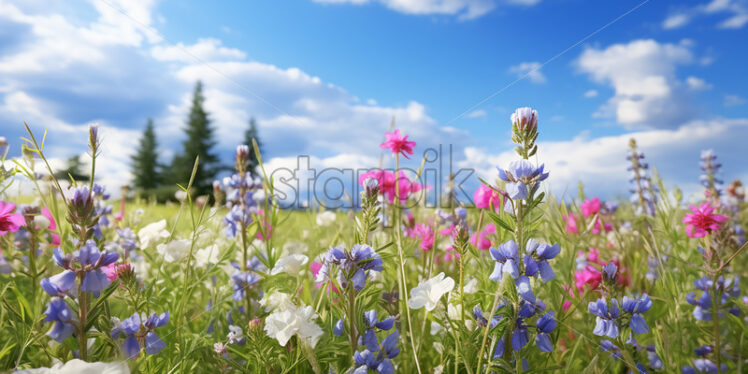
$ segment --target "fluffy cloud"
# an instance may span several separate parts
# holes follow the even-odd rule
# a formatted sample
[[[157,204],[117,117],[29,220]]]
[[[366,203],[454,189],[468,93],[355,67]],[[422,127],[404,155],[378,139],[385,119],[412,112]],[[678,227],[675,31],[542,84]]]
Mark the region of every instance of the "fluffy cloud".
[[[693,62],[693,56],[688,41],[679,44],[659,43],[653,40],[636,40],[625,44],[614,44],[604,49],[587,48],[576,62],[579,69],[590,76],[596,82],[610,85],[614,90],[614,96],[601,108],[597,114],[604,117],[615,117],[620,124],[628,128],[655,127],[672,127],[690,118],[693,114],[689,98],[678,89],[684,84],[676,78],[676,66]]]
[[[590,90],[589,90],[584,93],[584,97],[587,98],[593,98],[598,96],[598,91],[593,89],[592,89]]]
[[[316,2],[327,4],[351,4],[360,5],[375,2],[381,3],[388,8],[401,13],[417,15],[428,15],[432,14],[445,15],[455,15],[462,19],[472,19],[480,17],[495,9],[497,4],[497,0],[312,0]],[[523,6],[530,6],[538,4],[541,0],[508,0],[506,3]]]
[[[50,157],[61,159],[86,151],[88,123],[101,123],[105,149],[97,164],[97,174],[112,190],[129,181],[129,160],[147,116],[153,117],[163,154],[162,161],[168,162],[173,150],[180,147],[183,126],[190,106],[191,90],[196,80],[204,82],[205,106],[215,127],[219,154],[228,163],[251,114],[257,119],[261,136],[266,145],[266,160],[272,167],[276,160],[301,154],[314,155],[321,168],[330,165],[375,166],[383,134],[394,120],[396,126],[421,142],[465,144],[467,136],[465,132],[452,128],[438,126],[423,104],[413,101],[400,105],[384,106],[371,99],[365,103],[340,87],[293,67],[285,68],[247,59],[246,52],[224,46],[218,39],[200,39],[194,44],[163,42],[151,25],[152,2],[115,3],[115,8],[96,3],[97,18],[87,21],[65,16],[66,11],[45,12],[27,4],[0,3],[0,22],[18,30],[8,42],[12,47],[0,56],[0,122],[15,154],[20,150],[17,139],[25,134],[22,123],[27,121],[38,134],[48,129],[48,152]],[[124,10],[132,19],[123,15]]]
[[[611,193],[625,194],[628,178],[626,155],[630,138],[635,138],[640,149],[645,153],[650,165],[655,166],[669,188],[676,184],[688,194],[700,191],[698,184],[700,150],[714,148],[724,166],[725,180],[748,177],[748,171],[739,155],[743,140],[748,137],[748,119],[719,119],[710,121],[693,121],[673,129],[649,130],[614,136],[590,138],[583,133],[568,141],[540,141],[537,162],[544,163],[551,173],[547,183],[548,189],[556,195],[575,196],[577,182],[584,181],[586,192],[611,198]],[[464,149],[465,159],[458,164],[462,167],[475,167],[479,176],[493,180],[497,178],[496,166],[505,166],[518,157],[511,149],[500,153],[492,153],[482,149],[468,147]]]
[[[744,0],[712,0],[712,1],[689,8],[681,9],[668,15],[662,23],[663,29],[674,29],[682,27],[688,24],[694,19],[701,16],[718,15],[723,16],[721,20],[717,25],[718,28],[727,29],[739,29],[748,24],[748,7]],[[723,17],[727,14],[727,18]]]
[[[542,65],[538,62],[524,62],[517,65],[510,67],[509,72],[517,75],[521,79],[525,77],[529,78],[531,82],[540,84],[546,82],[546,78],[540,70]]]
[[[690,76],[686,79],[686,83],[690,89],[695,90],[707,90],[713,87],[712,86],[712,85],[708,83],[704,80],[700,78],[692,76]]]

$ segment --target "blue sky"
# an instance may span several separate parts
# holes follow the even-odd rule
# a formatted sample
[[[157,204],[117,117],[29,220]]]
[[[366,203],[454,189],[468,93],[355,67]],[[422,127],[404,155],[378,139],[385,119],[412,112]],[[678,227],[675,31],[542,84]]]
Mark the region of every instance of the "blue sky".
[[[551,190],[560,194],[584,180],[592,193],[608,196],[625,193],[625,143],[634,135],[666,180],[695,193],[699,151],[713,147],[725,164],[725,179],[748,178],[748,168],[740,158],[741,150],[748,137],[748,79],[745,62],[748,58],[748,2],[741,0],[694,1],[681,4],[659,1],[417,0],[228,1],[224,2],[91,0],[87,2],[0,1],[0,127],[17,155],[23,120],[50,131],[49,152],[57,159],[85,151],[82,131],[89,122],[98,121],[108,132],[102,175],[106,183],[118,185],[127,180],[127,159],[147,117],[155,118],[166,161],[178,147],[191,87],[198,78],[205,82],[208,108],[218,129],[220,153],[229,162],[237,131],[243,130],[250,115],[257,117],[271,167],[293,166],[297,154],[311,154],[313,167],[376,166],[379,155],[378,143],[391,118],[422,147],[453,143],[459,166],[476,168],[481,175],[493,177],[493,167],[511,161],[508,116],[517,106],[532,106],[540,111],[542,148],[538,158],[552,169]]]

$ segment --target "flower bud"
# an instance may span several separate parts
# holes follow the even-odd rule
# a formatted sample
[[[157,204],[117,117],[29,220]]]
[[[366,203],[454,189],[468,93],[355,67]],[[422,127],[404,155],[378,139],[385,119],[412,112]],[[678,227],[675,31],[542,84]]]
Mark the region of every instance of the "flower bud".
[[[248,145],[241,144],[243,145],[238,145],[236,149],[236,161],[237,165],[245,165],[249,158],[250,153],[250,149]]]
[[[365,193],[367,197],[369,197],[377,195],[379,191],[379,183],[377,179],[373,178],[368,178],[364,181]]]
[[[511,120],[513,124],[517,126],[518,131],[521,133],[529,132],[533,131],[537,129],[538,119],[537,111],[529,107],[523,107],[517,109],[511,116]]]
[[[89,126],[89,147],[90,147],[92,151],[94,151],[98,148],[100,144],[100,140],[98,135],[99,129],[99,124],[95,123]]]

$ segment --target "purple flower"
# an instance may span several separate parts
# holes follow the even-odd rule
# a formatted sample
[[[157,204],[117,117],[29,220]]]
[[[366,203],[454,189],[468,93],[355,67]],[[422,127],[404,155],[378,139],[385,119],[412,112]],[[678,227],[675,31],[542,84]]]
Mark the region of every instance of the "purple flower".
[[[232,275],[231,278],[234,284],[233,285],[234,290],[233,297],[234,300],[243,300],[245,297],[247,288],[250,288],[256,284],[261,280],[261,277],[255,273],[251,271],[245,272],[237,272]]]
[[[517,244],[513,239],[500,245],[498,249],[490,248],[490,254],[496,262],[492,273],[488,278],[495,281],[499,281],[503,278],[503,273],[509,273],[515,280],[520,274],[518,266],[518,248]]]
[[[652,302],[647,294],[645,294],[638,300],[624,296],[622,300],[622,310],[631,314],[629,325],[633,333],[640,334],[649,332],[649,329],[641,313],[648,311],[652,306]]]
[[[556,276],[550,265],[547,261],[554,258],[560,253],[561,249],[558,244],[551,245],[545,244],[539,244],[534,238],[527,241],[526,250],[526,255],[524,256],[525,266],[525,273],[529,276],[533,276],[539,273],[542,280],[545,282],[555,279]]]
[[[344,320],[342,319],[338,319],[333,328],[333,332],[336,336],[340,336],[343,334],[344,330]]]
[[[531,303],[535,303],[536,299],[532,291],[530,284],[529,278],[525,275],[518,277],[515,281],[515,285],[517,293],[526,301]]]
[[[357,351],[354,354],[354,361],[356,368],[352,373],[361,374],[366,374],[370,370],[374,370],[381,374],[390,374],[394,373],[394,366],[390,360],[399,354],[400,350],[397,345],[400,333],[396,330],[382,340],[381,346],[377,341],[376,336],[372,330],[368,330],[364,340],[367,349],[361,352]]]
[[[61,273],[55,275],[51,277],[42,279],[40,282],[41,287],[49,294],[52,296],[57,296],[62,297],[68,294],[69,291],[72,290],[75,285],[76,275],[72,270],[66,270]]]
[[[616,321],[619,317],[619,311],[618,302],[615,298],[611,300],[610,309],[605,298],[601,298],[594,302],[590,302],[588,305],[588,311],[597,316],[596,319],[596,325],[593,331],[594,334],[600,336],[607,336],[611,338],[616,338],[619,334],[619,328]]]
[[[522,108],[517,108],[510,118],[513,125],[517,126],[518,130],[521,132],[529,131],[537,129],[538,121],[538,116],[537,111],[529,107],[520,107]]]
[[[355,244],[349,252],[344,247],[331,247],[323,257],[324,261],[316,277],[318,283],[330,281],[331,269],[334,265],[339,268],[337,275],[338,280],[342,288],[347,288],[350,282],[356,291],[361,291],[364,287],[368,278],[369,271],[383,271],[383,262],[381,258],[370,246],[361,244]]]
[[[393,326],[395,321],[394,317],[389,317],[386,319],[379,322],[377,318],[377,314],[376,310],[371,310],[364,313],[364,319],[367,325],[370,329],[375,327],[381,330],[390,330]]]
[[[158,315],[154,312],[143,322],[141,316],[136,313],[121,322],[112,329],[111,334],[112,338],[117,339],[122,333],[127,337],[122,345],[122,352],[129,358],[138,358],[140,351],[140,342],[143,341],[145,345],[144,347],[147,354],[157,354],[166,347],[166,343],[158,337],[153,330],[168,323],[169,317],[169,312]]]
[[[67,337],[71,336],[74,330],[72,313],[63,299],[59,297],[53,297],[50,302],[45,312],[46,315],[43,321],[50,322],[54,322],[53,327],[47,333],[48,336],[60,343],[62,343]]]
[[[506,191],[513,200],[520,200],[528,198],[530,191],[535,187],[536,183],[544,180],[548,177],[549,173],[544,173],[544,165],[541,164],[539,167],[535,167],[530,161],[522,159],[510,163],[507,169],[498,168],[499,178],[506,182]]]
[[[536,323],[537,334],[536,337],[536,343],[540,350],[544,352],[548,353],[553,351],[553,347],[548,334],[553,331],[557,327],[557,323],[555,319],[555,314],[553,311],[549,311],[549,312],[542,316]]]

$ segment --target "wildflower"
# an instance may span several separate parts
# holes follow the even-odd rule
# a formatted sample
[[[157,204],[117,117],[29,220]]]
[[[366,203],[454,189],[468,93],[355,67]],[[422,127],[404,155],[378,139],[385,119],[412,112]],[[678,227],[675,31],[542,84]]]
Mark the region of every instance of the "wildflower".
[[[40,282],[41,287],[49,294],[54,297],[61,297],[67,295],[72,290],[75,285],[76,275],[74,271],[70,270],[66,270],[51,277],[42,279]]]
[[[555,319],[555,314],[552,310],[547,313],[540,318],[539,318],[536,324],[537,333],[536,336],[536,343],[539,349],[543,352],[549,353],[553,351],[553,347],[548,334],[553,331],[557,327],[557,323]]]
[[[25,219],[23,215],[18,213],[12,213],[16,206],[15,204],[2,201],[0,201],[0,236],[4,236],[9,232],[17,232],[21,226],[25,226]]]
[[[234,290],[233,297],[234,300],[244,300],[247,290],[256,284],[261,280],[261,277],[254,272],[250,271],[245,272],[237,271],[230,277],[233,282],[233,286]]]
[[[332,211],[325,211],[318,214],[317,215],[315,220],[317,225],[322,227],[329,226],[336,220],[336,214]]]
[[[274,275],[284,272],[293,275],[297,275],[299,271],[308,261],[308,257],[302,254],[294,254],[281,258],[278,260],[273,268],[269,274]]]
[[[591,200],[586,200],[582,203],[580,207],[582,212],[585,217],[589,217],[600,212],[601,206],[601,202],[599,198],[596,197]]]
[[[158,353],[166,347],[166,343],[153,331],[157,328],[163,326],[169,321],[169,311],[159,315],[152,313],[147,319],[137,313],[122,321],[111,330],[111,335],[113,339],[117,339],[121,334],[125,334],[126,338],[122,345],[122,350],[128,358],[138,358],[141,348],[145,348],[146,353],[152,355]]]
[[[721,224],[729,219],[729,217],[724,215],[713,214],[714,208],[710,203],[706,202],[697,207],[694,205],[690,206],[692,213],[688,213],[682,220],[686,225],[686,231],[688,236],[692,238],[700,238],[709,234],[713,231],[720,231],[722,228]]]
[[[61,240],[60,235],[56,232],[57,228],[56,222],[50,210],[46,206],[41,209],[42,216],[47,218],[46,219],[50,222],[46,227],[47,230],[49,230],[52,241],[49,243],[53,246],[58,246],[61,244]],[[2,211],[1,207],[0,211]]]
[[[50,322],[55,322],[52,328],[47,333],[48,336],[60,343],[62,343],[67,337],[71,336],[74,330],[73,319],[73,315],[62,297],[53,297],[50,302],[45,312],[46,315],[43,321]]]
[[[408,135],[401,135],[400,131],[401,130],[397,129],[390,133],[385,133],[386,140],[381,144],[380,143],[380,148],[385,149],[390,149],[393,154],[401,154],[408,159],[408,155],[413,155],[413,148],[417,143],[413,141],[408,141]]]
[[[482,209],[486,209],[492,206],[497,213],[500,209],[502,202],[501,195],[492,188],[483,184],[481,184],[478,188],[473,195],[473,200],[476,208]]]
[[[693,315],[697,320],[708,321],[712,320],[711,308],[713,307],[711,294],[714,282],[708,276],[694,280],[694,285],[697,289],[702,291],[701,295],[697,300],[696,295],[693,291],[686,295],[686,299],[688,303],[695,306]],[[736,299],[740,294],[740,290],[737,278],[725,278],[720,276],[717,281],[717,289],[719,304],[728,306],[732,299]],[[740,314],[740,310],[736,305],[728,309],[728,312],[737,316]],[[721,318],[725,315],[720,311],[717,316]]]
[[[578,215],[574,213],[570,213],[570,214],[562,216],[562,218],[566,221],[566,225],[565,229],[567,233],[577,233],[579,232],[577,222]]]
[[[588,305],[588,311],[596,316],[596,324],[593,333],[599,336],[607,336],[611,338],[616,338],[619,334],[619,328],[616,321],[619,317],[619,310],[618,301],[614,298],[609,305],[605,298],[601,298],[594,302],[590,302]]]
[[[687,374],[695,374],[700,372],[705,373],[718,373],[717,365],[706,357],[708,355],[713,352],[712,346],[703,346],[695,349],[694,351],[698,358],[692,361],[692,366],[686,366],[682,367],[682,373]],[[723,362],[721,365],[721,371],[726,372],[728,368]]]
[[[111,362],[87,362],[76,358],[63,363],[58,361],[49,368],[41,368],[21,370],[17,371],[19,374],[40,373],[68,373],[91,374],[97,373],[116,374],[130,374],[131,372],[126,362],[121,361]]]
[[[436,307],[439,300],[443,295],[451,291],[454,287],[455,283],[453,279],[449,277],[445,277],[445,274],[442,272],[430,279],[419,283],[419,285],[410,291],[410,297],[408,305],[411,309],[419,309],[423,307],[428,311],[432,311]]]
[[[492,223],[488,223],[481,232],[475,233],[471,236],[470,241],[475,247],[481,250],[488,250],[491,246],[491,242],[488,236],[496,233],[496,226]]]
[[[648,311],[652,306],[652,302],[647,294],[645,294],[638,300],[624,296],[622,300],[622,310],[627,313],[632,314],[629,322],[629,326],[634,334],[640,334],[648,332],[650,331],[641,313]]]
[[[575,284],[580,294],[584,292],[585,285],[588,289],[593,290],[597,289],[602,281],[602,274],[594,267],[590,265],[586,265],[583,270],[575,272]]]
[[[292,336],[296,335],[299,338],[304,340],[313,348],[323,334],[322,329],[312,321],[318,317],[311,306],[303,306],[274,312],[266,317],[264,329],[268,336],[277,340],[281,346],[285,346]]]
[[[718,178],[719,171],[721,167],[721,163],[717,162],[717,156],[715,155],[713,150],[709,149],[701,152],[701,158],[700,167],[705,174],[699,175],[699,181],[705,188],[714,202],[719,202],[719,198],[722,192],[722,186],[724,182]]]
[[[222,342],[218,342],[213,344],[213,351],[217,354],[222,355],[226,353],[227,351],[226,347],[225,346]]]
[[[490,250],[491,255],[496,262],[492,273],[488,278],[495,281],[499,281],[502,279],[503,273],[509,273],[515,280],[520,274],[518,264],[519,260],[518,247],[514,240],[511,240],[500,245],[498,249],[492,248]]]
[[[219,256],[220,252],[219,246],[216,244],[212,244],[195,252],[195,264],[202,267],[206,267],[210,264],[217,264],[220,260]]]
[[[515,112],[510,116],[512,124],[516,126],[521,133],[532,131],[537,129],[538,121],[538,115],[537,111],[529,107],[522,107],[515,110]]]
[[[282,248],[282,252],[288,254],[302,254],[307,252],[309,247],[306,243],[299,241],[289,241],[284,244]]]
[[[247,341],[243,336],[243,331],[240,326],[232,325],[228,325],[229,333],[227,334],[228,344],[234,344],[243,345]]]
[[[167,223],[165,219],[149,224],[145,226],[138,231],[138,237],[140,241],[140,248],[148,248],[169,237],[170,235],[166,228]]]
[[[383,262],[381,258],[370,246],[362,244],[355,244],[349,252],[342,247],[331,247],[325,255],[324,263],[317,274],[316,280],[319,284],[330,280],[331,270],[333,266],[339,266],[338,279],[342,287],[346,289],[350,281],[356,291],[360,291],[364,287],[370,271],[382,271],[383,267]]]
[[[367,349],[361,352],[357,351],[354,354],[354,360],[356,367],[352,374],[366,374],[369,370],[373,370],[381,374],[390,374],[394,373],[394,366],[390,360],[394,358],[401,352],[397,345],[399,338],[399,331],[396,330],[383,339],[381,345],[376,340],[376,335],[372,336],[374,341],[367,345]]]
[[[522,200],[527,198],[530,192],[538,182],[546,180],[550,173],[544,172],[544,165],[536,167],[528,160],[523,159],[511,162],[506,170],[498,168],[499,178],[506,182],[506,191],[510,198],[517,200]]]
[[[174,240],[164,244],[159,244],[157,247],[157,252],[164,257],[165,262],[176,262],[181,260],[188,256],[189,254],[192,243],[190,240],[184,239],[180,239]]]
[[[533,239],[527,241],[526,250],[526,254],[524,257],[526,275],[531,276],[539,273],[542,280],[545,282],[555,279],[556,275],[547,261],[554,258],[560,253],[561,249],[557,243],[552,246],[545,244],[541,244]]]
[[[290,295],[286,293],[282,292],[273,292],[269,293],[266,293],[260,301],[260,305],[263,306],[266,312],[295,308]]]
[[[417,223],[412,231],[413,236],[421,239],[421,242],[419,248],[424,251],[428,251],[432,249],[434,244],[434,232],[430,225],[423,223]]]
[[[635,205],[636,209],[635,213],[638,215],[642,214],[655,215],[655,210],[656,198],[655,193],[657,189],[652,183],[648,173],[648,163],[644,161],[645,155],[637,150],[636,141],[632,138],[630,141],[630,149],[627,158],[631,162],[631,166],[627,168],[631,173],[630,181],[632,185],[630,201]]]

